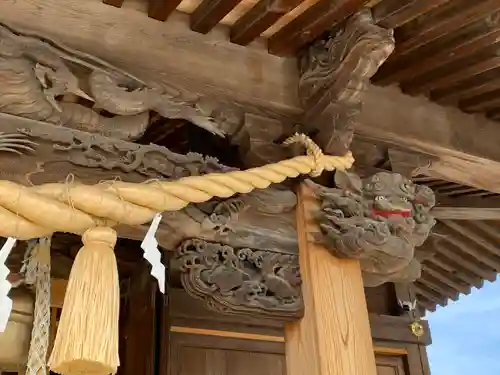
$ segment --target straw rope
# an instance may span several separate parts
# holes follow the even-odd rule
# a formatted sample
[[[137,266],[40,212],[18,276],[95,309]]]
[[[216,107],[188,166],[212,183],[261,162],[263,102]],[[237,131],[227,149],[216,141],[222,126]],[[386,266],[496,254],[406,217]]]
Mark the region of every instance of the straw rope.
[[[27,284],[35,285],[36,291],[36,295],[33,326],[27,364],[26,375],[47,375],[47,355],[49,340],[50,318],[50,242],[50,238],[41,238],[31,249],[27,263],[25,263],[25,280]]]
[[[248,193],[256,189],[264,189],[275,183],[282,183],[285,179],[305,175],[317,176],[325,171],[350,169],[354,161],[350,152],[343,157],[324,155],[321,150],[313,141],[303,134],[295,134],[284,144],[300,143],[306,147],[307,155],[299,156],[273,164],[247,170],[224,173],[213,173],[200,176],[190,176],[174,181],[166,181],[156,180],[138,184],[118,181],[107,181],[91,186],[72,182],[47,184],[31,187],[27,187],[8,181],[0,181],[0,236],[24,240],[46,236],[56,232],[66,232],[82,235],[87,229],[99,226],[113,226],[117,224],[139,225],[150,222],[157,212],[180,210],[190,203],[199,203],[207,201],[214,197],[226,198],[239,193]]]

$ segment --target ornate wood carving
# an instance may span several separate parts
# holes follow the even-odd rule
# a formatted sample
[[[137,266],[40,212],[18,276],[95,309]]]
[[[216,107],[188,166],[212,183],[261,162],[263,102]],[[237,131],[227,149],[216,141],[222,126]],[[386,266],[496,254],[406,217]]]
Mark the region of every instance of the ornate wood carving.
[[[0,121],[4,134],[4,144],[0,139],[0,179],[5,179],[29,185],[63,181],[69,177],[84,183],[93,184],[106,179],[114,178],[130,182],[139,182],[151,179],[166,179],[215,172],[227,171],[232,169],[221,164],[214,158],[192,153],[181,155],[156,145],[141,145],[41,122],[0,113]],[[186,238],[196,237],[228,244],[237,247],[250,247],[256,249],[267,249],[294,254],[297,248],[295,222],[293,211],[296,203],[296,194],[280,186],[275,186],[269,189],[258,191],[228,200],[218,200],[201,205],[192,205],[182,211],[165,214],[158,235],[158,240],[165,249],[173,249]],[[147,227],[133,227],[119,226],[120,237],[142,240]],[[22,156],[8,150],[11,149],[25,152]],[[18,148],[11,146],[16,142],[20,144]]]
[[[93,56],[71,49],[42,36],[36,36],[21,32],[0,23],[0,104],[1,112],[101,134],[120,139],[135,139],[141,136],[149,125],[149,111],[154,110],[164,117],[185,119],[215,134],[223,136],[226,131],[222,128],[224,121],[213,102],[193,95],[189,96],[171,87],[165,87],[154,84],[147,84],[132,75]],[[64,102],[57,99],[68,94],[74,94],[94,103],[94,109],[90,108],[81,104]],[[102,115],[95,109],[103,109],[115,116],[111,118]]]
[[[381,28],[374,23],[370,9],[365,9],[349,18],[343,29],[331,35],[325,40],[318,40],[304,53],[300,60],[300,67],[301,77],[299,83],[299,94],[305,113],[303,124],[314,124],[315,129],[319,130],[318,141],[326,152],[332,154],[343,154],[348,150],[354,131],[355,119],[361,108],[361,94],[366,88],[369,80],[394,49],[393,31]]]
[[[281,317],[286,319],[297,318],[302,315],[303,305],[300,286],[301,282],[297,255],[288,255],[267,251],[244,248],[236,249],[230,246],[207,242],[197,239],[190,239],[181,244],[177,251],[177,259],[181,264],[181,280],[184,287],[191,296],[204,300],[208,308],[224,313],[239,314],[257,314],[270,317]]]
[[[429,235],[435,221],[429,212],[435,203],[435,196],[430,188],[414,184],[406,178],[396,173],[381,172],[362,180],[357,175],[337,172],[335,180],[337,188],[327,188],[311,183],[314,188],[321,203],[321,208],[317,219],[323,235],[321,238],[336,256],[359,259],[366,286],[376,286],[388,281],[401,282],[410,282],[420,277],[421,265],[415,257],[415,247],[422,245]]]

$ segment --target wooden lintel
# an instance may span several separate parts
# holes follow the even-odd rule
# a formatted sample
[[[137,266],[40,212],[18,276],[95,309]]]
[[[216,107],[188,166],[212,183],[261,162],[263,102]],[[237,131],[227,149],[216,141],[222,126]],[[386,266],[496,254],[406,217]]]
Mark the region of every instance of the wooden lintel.
[[[361,273],[358,261],[334,258],[324,247],[314,243],[309,237],[311,233],[317,230],[312,218],[314,210],[317,206],[316,199],[304,184],[299,189],[299,202],[297,208],[297,223],[301,272],[302,276],[305,314],[301,321],[290,323],[285,327],[285,339],[288,375],[350,375],[355,374],[376,375],[376,368],[368,314]]]
[[[286,59],[271,55],[260,45],[245,48],[228,41],[228,28],[216,26],[209,36],[190,31],[189,16],[173,12],[166,23],[161,23],[131,9],[119,9],[105,5],[99,0],[82,1],[78,0],[18,0],[14,2],[0,2],[0,22],[56,39],[72,47],[97,56],[121,67],[145,80],[153,81],[241,106],[246,110],[274,118],[296,121],[302,113],[297,95],[299,75],[295,58]],[[356,133],[358,137],[438,157],[428,169],[433,176],[494,192],[500,192],[500,151],[497,140],[500,136],[498,123],[481,117],[465,114],[457,109],[439,106],[421,97],[410,97],[391,87],[380,88],[372,85],[367,87],[362,96],[363,108],[357,120]],[[312,124],[319,128],[325,124]]]

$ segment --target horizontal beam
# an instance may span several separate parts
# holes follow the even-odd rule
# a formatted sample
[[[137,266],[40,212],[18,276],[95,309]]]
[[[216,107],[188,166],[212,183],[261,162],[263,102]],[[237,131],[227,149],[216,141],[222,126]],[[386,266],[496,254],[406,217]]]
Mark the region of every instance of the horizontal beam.
[[[439,206],[432,209],[432,214],[436,219],[443,220],[500,220],[500,207],[496,208],[488,208],[466,207],[445,207]]]
[[[302,112],[297,95],[298,72],[295,59],[285,59],[270,55],[257,43],[248,48],[229,43],[227,27],[218,26],[207,36],[190,30],[188,17],[174,12],[166,23],[157,22],[134,10],[110,7],[97,0],[46,0],[42,2],[35,0],[18,0],[14,2],[0,2],[0,21],[53,38],[79,50],[96,55],[144,79],[212,98],[222,102],[236,104],[248,111],[291,122],[297,121]],[[394,88],[384,88],[369,86],[362,96],[363,107],[356,130],[358,137],[434,156],[440,160],[432,163],[429,172],[433,176],[486,190],[500,193],[500,151],[497,140],[500,136],[500,128],[496,122],[465,114],[456,109],[443,107],[420,98],[406,96]],[[326,123],[313,125],[322,129],[332,125]]]
[[[496,197],[489,197],[485,198],[477,197],[460,197],[454,198],[437,195],[437,205],[432,209],[432,213],[435,218],[441,220],[500,220],[500,198]]]

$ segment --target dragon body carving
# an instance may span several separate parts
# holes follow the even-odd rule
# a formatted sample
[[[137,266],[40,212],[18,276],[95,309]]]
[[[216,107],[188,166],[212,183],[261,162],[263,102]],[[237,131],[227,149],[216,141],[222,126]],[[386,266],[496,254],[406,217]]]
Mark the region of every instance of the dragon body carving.
[[[336,188],[326,188],[313,184],[321,203],[318,221],[323,235],[322,239],[336,256],[359,259],[366,286],[376,286],[388,281],[400,282],[413,281],[420,277],[421,267],[415,256],[415,247],[422,245],[429,235],[435,221],[429,212],[435,203],[435,196],[431,189],[425,186],[416,185],[400,174],[381,172],[362,180],[355,174],[336,172]]]
[[[198,239],[190,239],[182,243],[177,251],[177,260],[180,264],[182,284],[189,294],[196,298],[204,300],[207,307],[213,310],[225,313],[240,314],[259,314],[264,316],[277,317],[288,319],[300,317],[303,311],[303,304],[300,285],[301,281],[298,262],[298,256],[245,248],[236,249],[231,246],[208,242]]]
[[[50,40],[15,30],[0,23],[0,111],[10,114],[126,140],[133,140],[139,138],[149,125],[149,111],[154,110],[164,117],[185,119],[219,136],[225,135],[211,116],[215,111],[215,107],[207,100],[203,101],[196,97],[189,97],[174,88],[165,88],[155,84],[145,84],[141,80],[98,58],[72,49]],[[77,103],[65,103],[57,100],[66,94],[73,94],[94,103],[93,108]],[[96,109],[104,109],[115,117],[102,116]],[[89,89],[90,95],[80,88],[80,85]]]
[[[61,73],[55,72],[27,59],[13,58],[0,58],[0,107],[2,112],[14,115],[47,122],[54,124],[91,132],[95,132],[115,138],[122,139],[134,139],[142,135],[148,126],[149,116],[147,112],[132,116],[120,116],[109,118],[100,115],[91,109],[76,103],[56,102],[55,97],[68,93],[72,93],[85,97],[84,93],[78,87],[78,80],[75,76],[67,75],[70,79],[65,79]]]

